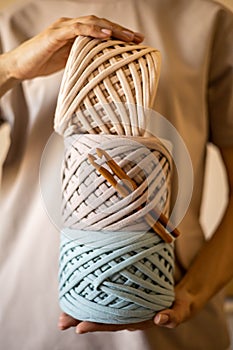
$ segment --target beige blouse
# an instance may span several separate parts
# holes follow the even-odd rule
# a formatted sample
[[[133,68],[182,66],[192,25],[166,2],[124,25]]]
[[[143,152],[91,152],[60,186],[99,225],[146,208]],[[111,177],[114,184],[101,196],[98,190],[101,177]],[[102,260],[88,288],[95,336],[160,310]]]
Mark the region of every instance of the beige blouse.
[[[228,338],[219,297],[214,298],[198,315],[175,330],[161,329],[156,328],[145,332],[124,332],[76,336],[72,329],[63,333],[55,329],[59,310],[57,299],[57,279],[59,240],[59,231],[47,213],[48,208],[41,195],[41,190],[39,181],[41,156],[45,146],[53,131],[53,118],[62,72],[48,77],[25,81],[3,97],[0,102],[1,117],[11,125],[11,144],[4,164],[0,197],[0,275],[1,287],[0,310],[0,343],[4,349],[16,350],[19,346],[26,350],[74,349],[113,350],[123,349],[196,350],[222,350],[228,347]],[[232,58],[233,14],[214,2],[205,0],[143,0],[75,0],[29,0],[0,15],[0,51],[5,52],[39,32],[59,17],[69,17],[93,14],[104,17],[145,34],[145,43],[155,47],[162,52],[162,72],[154,108],[172,123],[183,139],[191,157],[194,177],[194,187],[190,204],[187,212],[179,227],[182,233],[176,244],[177,266],[180,273],[185,271],[203,243],[204,237],[199,221],[199,216],[202,197],[207,142],[212,142],[218,146],[233,146],[232,79]],[[61,139],[54,137],[54,143],[47,163],[48,168],[43,173],[49,186],[50,207],[55,207],[54,176],[61,153]],[[152,120],[151,129],[154,134],[158,132]],[[187,198],[183,197],[180,203],[182,209]],[[183,168],[183,180],[186,174]]]

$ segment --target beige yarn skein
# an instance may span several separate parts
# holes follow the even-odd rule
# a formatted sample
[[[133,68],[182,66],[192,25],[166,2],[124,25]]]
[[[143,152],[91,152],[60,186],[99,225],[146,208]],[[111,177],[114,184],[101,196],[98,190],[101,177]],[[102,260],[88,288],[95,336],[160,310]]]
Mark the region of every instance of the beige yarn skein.
[[[161,58],[158,50],[147,46],[124,42],[117,40],[102,41],[85,37],[78,37],[74,43],[66,66],[58,99],[55,120],[55,130],[61,134],[83,133],[114,134],[132,136],[142,136],[146,128],[144,111],[153,107],[160,71]]]

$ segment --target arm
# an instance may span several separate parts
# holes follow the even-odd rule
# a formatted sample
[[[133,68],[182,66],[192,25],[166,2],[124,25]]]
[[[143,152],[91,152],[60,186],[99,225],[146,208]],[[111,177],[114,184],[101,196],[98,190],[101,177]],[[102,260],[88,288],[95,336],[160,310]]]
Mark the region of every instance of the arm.
[[[224,215],[212,238],[205,244],[194,261],[187,273],[181,281],[176,287],[176,301],[172,310],[165,310],[159,313],[155,318],[155,323],[167,327],[172,328],[183,322],[191,317],[206,304],[206,302],[226,285],[230,281],[233,276],[233,256],[232,251],[233,229],[233,218],[232,214],[233,210],[233,147],[220,149],[223,161],[225,165],[228,179],[229,189],[229,201]]]
[[[33,38],[25,42],[15,49],[0,56],[0,97],[14,86],[21,81],[51,74],[61,70],[65,65],[73,42],[76,36],[81,35],[94,37],[100,39],[107,39],[111,37],[126,41],[133,41],[138,44],[143,40],[143,36],[108,20],[92,16],[87,16],[78,18],[62,18],[58,20],[42,32]]]
[[[0,57],[0,97],[4,95],[7,91],[14,87],[15,84],[17,84],[17,80],[12,77],[8,68],[8,64],[6,55],[4,54],[3,53]]]

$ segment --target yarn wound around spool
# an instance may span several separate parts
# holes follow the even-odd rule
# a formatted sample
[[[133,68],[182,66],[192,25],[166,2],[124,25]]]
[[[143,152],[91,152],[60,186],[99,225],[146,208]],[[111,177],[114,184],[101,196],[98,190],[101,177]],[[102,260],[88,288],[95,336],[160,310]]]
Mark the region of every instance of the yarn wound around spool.
[[[77,319],[105,323],[126,324],[152,319],[157,311],[170,307],[174,300],[174,288],[173,273],[174,267],[173,244],[166,243],[151,227],[152,223],[144,218],[152,217],[155,227],[160,214],[169,215],[169,208],[171,189],[172,159],[170,153],[161,141],[154,137],[146,137],[146,109],[152,107],[157,87],[160,67],[160,56],[157,50],[146,46],[114,40],[103,41],[79,36],[73,44],[64,73],[59,95],[55,117],[55,130],[63,136],[65,145],[62,185],[62,210],[63,228],[61,234],[59,281],[59,291],[60,305],[63,311]],[[122,197],[117,186],[124,188],[125,183],[113,174],[115,187],[97,170],[101,168],[109,174],[104,156],[98,158],[97,149],[102,149],[122,170],[134,182],[136,187]],[[96,159],[98,167],[94,168],[90,160],[90,156]]]

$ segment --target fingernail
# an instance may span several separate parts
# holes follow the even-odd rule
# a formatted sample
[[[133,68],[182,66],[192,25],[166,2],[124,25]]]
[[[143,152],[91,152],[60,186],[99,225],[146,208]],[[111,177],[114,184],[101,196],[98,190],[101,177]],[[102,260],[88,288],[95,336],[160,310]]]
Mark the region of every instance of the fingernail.
[[[163,325],[167,323],[169,319],[169,316],[165,314],[160,314],[156,316],[155,319],[155,323],[158,325]]]
[[[101,31],[102,32],[107,36],[111,36],[112,32],[112,31],[108,29],[102,28]]]
[[[135,32],[134,35],[135,38],[142,41],[143,39],[144,41],[144,35],[138,32]]]
[[[128,38],[126,39],[133,40],[134,38],[134,33],[132,33],[128,31],[122,31],[122,34]]]

